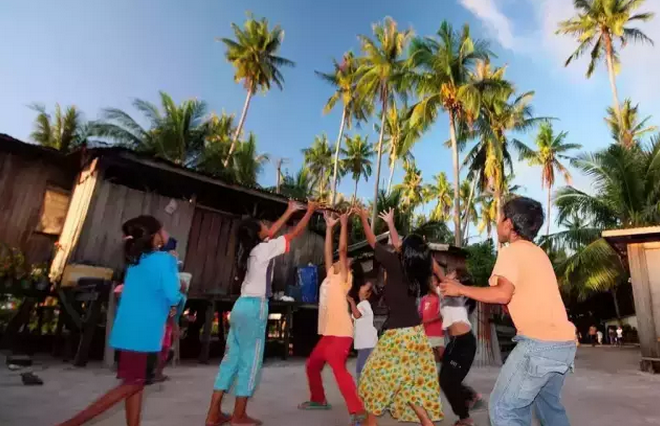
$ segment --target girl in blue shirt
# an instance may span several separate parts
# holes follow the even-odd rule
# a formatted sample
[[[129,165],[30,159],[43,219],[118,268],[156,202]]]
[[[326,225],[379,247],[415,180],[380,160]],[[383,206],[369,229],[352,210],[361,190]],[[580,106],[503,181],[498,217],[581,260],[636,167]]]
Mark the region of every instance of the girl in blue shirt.
[[[119,352],[118,377],[122,380],[121,384],[108,392],[87,408],[59,426],[75,426],[83,424],[97,416],[123,400],[126,400],[126,421],[128,426],[138,426],[140,422],[142,397],[144,386],[152,382],[163,340],[166,322],[171,307],[179,303],[181,294],[176,257],[159,249],[167,242],[169,237],[159,221],[151,216],[140,216],[126,222],[123,226],[125,259],[128,265],[124,282],[121,301],[118,308],[116,319],[111,332],[109,344]]]

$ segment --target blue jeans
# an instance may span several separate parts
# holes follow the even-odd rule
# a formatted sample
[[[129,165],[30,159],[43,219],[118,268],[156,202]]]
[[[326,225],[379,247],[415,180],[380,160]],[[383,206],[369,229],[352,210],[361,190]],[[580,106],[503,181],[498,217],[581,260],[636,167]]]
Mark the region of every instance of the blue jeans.
[[[366,363],[368,358],[374,349],[375,348],[367,348],[363,349],[358,349],[357,351],[356,374],[356,378],[359,383],[361,373]]]
[[[491,426],[529,426],[532,421],[532,406],[534,406],[536,414],[542,426],[569,426],[570,423],[562,403],[560,395],[567,372],[572,369],[576,351],[575,341],[560,342],[542,341],[516,335],[514,341],[518,342],[502,368],[490,397],[489,406]]]

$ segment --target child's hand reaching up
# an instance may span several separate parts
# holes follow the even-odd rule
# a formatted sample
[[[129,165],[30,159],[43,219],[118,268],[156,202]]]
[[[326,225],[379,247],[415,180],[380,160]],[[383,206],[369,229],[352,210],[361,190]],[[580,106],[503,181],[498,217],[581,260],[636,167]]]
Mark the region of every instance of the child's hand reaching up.
[[[330,212],[326,211],[324,213],[324,217],[326,224],[327,227],[331,228],[335,226],[339,221],[339,218],[333,217],[333,216]]]

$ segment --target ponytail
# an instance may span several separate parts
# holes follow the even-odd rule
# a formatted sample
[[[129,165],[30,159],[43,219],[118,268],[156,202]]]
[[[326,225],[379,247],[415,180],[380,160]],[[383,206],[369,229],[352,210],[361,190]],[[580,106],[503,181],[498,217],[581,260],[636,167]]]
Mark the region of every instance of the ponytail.
[[[124,235],[124,249],[125,261],[130,265],[137,265],[143,255],[156,251],[153,244],[154,236],[162,229],[162,225],[155,217],[144,215],[129,220],[122,225],[122,231]]]

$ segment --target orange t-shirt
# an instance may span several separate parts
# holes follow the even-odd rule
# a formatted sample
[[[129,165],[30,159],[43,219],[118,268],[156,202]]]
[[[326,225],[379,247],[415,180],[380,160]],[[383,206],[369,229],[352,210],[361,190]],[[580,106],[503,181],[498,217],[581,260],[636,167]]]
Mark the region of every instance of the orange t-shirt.
[[[321,285],[320,289],[318,327],[318,334],[326,336],[353,337],[353,323],[349,311],[347,297],[352,285],[352,275],[349,270],[347,280],[342,282],[340,270],[338,263],[335,263]]]
[[[513,284],[515,288],[511,300],[507,306],[518,333],[527,337],[547,341],[573,341],[575,337],[575,327],[568,319],[565,307],[560,294],[556,276],[549,258],[541,248],[530,242],[521,239],[500,250],[489,282],[491,286],[497,285],[497,276],[504,277]]]

